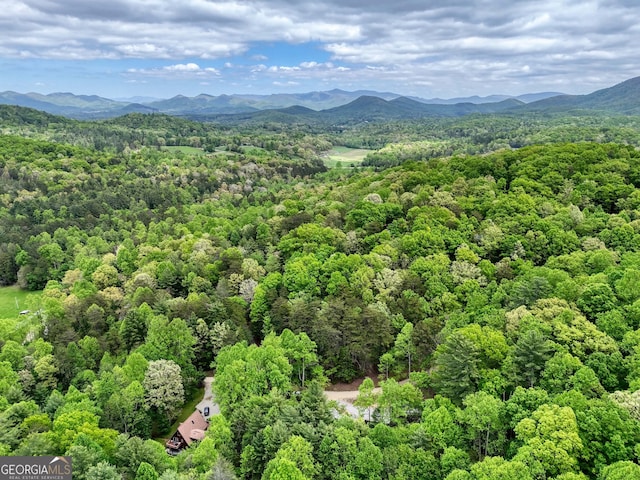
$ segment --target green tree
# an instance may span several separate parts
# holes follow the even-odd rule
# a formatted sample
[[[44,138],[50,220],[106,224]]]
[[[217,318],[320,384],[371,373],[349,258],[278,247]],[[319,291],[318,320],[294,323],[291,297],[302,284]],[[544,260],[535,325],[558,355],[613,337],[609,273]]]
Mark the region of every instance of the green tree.
[[[573,376],[582,366],[580,360],[569,353],[558,351],[547,362],[542,376],[541,387],[550,393],[560,393],[571,388],[571,380]]]
[[[34,370],[35,373],[40,385],[51,390],[57,386],[57,380],[56,376],[58,372],[58,368],[55,359],[52,355],[45,355],[38,360],[35,365]]]
[[[138,468],[136,473],[135,480],[158,480],[158,474],[154,468],[148,463],[142,462]]]
[[[264,395],[274,389],[284,393],[291,389],[291,375],[293,370],[284,350],[276,341],[259,347],[255,345],[249,346],[244,342],[222,348],[215,360],[216,374],[213,386],[217,399],[224,411],[232,409],[253,396]]]
[[[501,421],[500,415],[502,407],[502,402],[498,399],[482,391],[468,395],[464,398],[463,403],[464,407],[460,413],[460,420],[466,427],[466,432],[476,451],[479,459],[481,459],[493,453],[497,453],[498,448],[491,443],[493,437],[494,442],[498,441],[498,436],[503,428]]]
[[[460,410],[449,402],[446,406],[446,402],[434,409],[430,405],[429,399],[427,405],[423,413],[421,425],[427,435],[432,443],[433,447],[436,451],[445,451],[448,447],[453,446],[459,447],[463,446],[462,441],[464,434],[457,417],[460,416]]]
[[[617,301],[614,293],[609,285],[600,283],[588,285],[586,287],[578,299],[576,303],[579,309],[591,320],[595,320],[597,314],[609,311],[616,307]]]
[[[313,457],[313,446],[306,440],[298,435],[293,435],[282,445],[276,454],[275,458],[268,462],[262,478],[273,478],[272,476],[281,466],[281,461],[284,460],[290,461],[298,470],[304,478],[312,479],[317,475],[318,469]]]
[[[118,473],[116,468],[108,463],[103,461],[104,462],[100,462],[94,466],[90,467],[86,473],[86,478],[94,480],[121,480],[122,476]]]
[[[474,392],[477,388],[480,377],[479,368],[479,354],[476,345],[467,337],[459,332],[453,332],[443,344],[439,346],[436,352],[434,383],[437,392],[455,401],[459,402],[467,395]]]
[[[270,466],[262,477],[263,480],[309,480],[309,477],[306,477],[295,464],[294,462],[285,458],[278,459],[275,459],[270,462]]]
[[[113,286],[117,286],[119,282],[118,273],[117,269],[114,266],[106,264],[102,264],[92,273],[91,278],[94,284],[97,288],[101,290],[105,288]]]
[[[531,480],[534,478],[526,465],[522,462],[517,460],[507,461],[500,457],[487,457],[471,466],[471,473],[476,480]]]
[[[210,435],[199,442],[192,452],[191,459],[192,462],[197,471],[204,473],[211,469],[215,462],[218,456],[218,452],[215,447],[215,442]]]
[[[312,253],[304,256],[294,258],[286,263],[283,276],[283,283],[289,292],[289,297],[294,298],[299,295],[308,295],[313,296],[320,293],[320,289],[318,283],[318,279],[321,267],[321,263]]]
[[[218,456],[215,463],[212,468],[210,473],[206,478],[206,480],[236,480],[237,478],[234,472],[234,469],[232,464],[222,456]]]
[[[87,476],[88,470],[100,462],[105,460],[105,455],[101,448],[93,443],[91,443],[87,446],[83,445],[75,445],[69,448],[69,449],[66,453],[72,457],[73,478],[79,480],[91,480]]]
[[[163,359],[175,362],[186,373],[193,374],[193,369],[192,361],[194,356],[193,347],[195,341],[191,332],[185,321],[179,318],[168,321],[165,317],[159,316],[154,316],[151,319],[144,345],[141,346],[138,351],[149,360],[158,360]]]
[[[2,361],[0,364],[0,395],[5,395],[9,393],[11,389],[16,387],[19,379],[19,375],[12,369],[11,364],[7,361]]]
[[[144,441],[138,437],[130,437],[124,434],[120,434],[116,439],[115,444],[115,450],[112,456],[112,461],[124,474],[125,478],[135,478],[137,471],[142,463],[147,463],[152,466],[155,471],[161,474],[167,470],[173,463],[170,457],[168,457],[162,444],[153,440],[148,440]]]
[[[387,352],[380,357],[379,362],[378,369],[384,373],[385,380],[389,380],[389,370],[394,363],[394,359],[393,355],[389,352]]]
[[[625,302],[631,303],[640,298],[640,294],[638,292],[637,286],[640,281],[640,270],[633,268],[635,269],[625,269],[623,275],[615,283],[615,290],[619,298]]]
[[[147,329],[153,315],[153,312],[147,303],[142,303],[139,307],[129,309],[126,314],[120,326],[120,334],[125,344],[129,350],[143,343],[147,334]]]
[[[607,466],[603,468],[598,478],[600,480],[640,480],[640,466],[636,463],[629,461],[619,461]]]
[[[509,429],[513,430],[520,421],[531,416],[531,414],[544,404],[549,403],[549,394],[544,390],[538,387],[532,388],[524,388],[518,385],[515,389],[510,398],[504,403],[502,411],[503,422],[507,425]]]
[[[569,472],[577,471],[578,463],[577,458],[583,447],[578,431],[578,427],[574,411],[569,407],[561,407],[557,405],[542,405],[528,418],[521,421],[516,427],[515,432],[518,439],[525,444],[519,448],[513,460],[520,461],[529,466],[530,470],[535,471],[539,468],[548,475],[554,476]]]
[[[110,425],[124,433],[131,433],[143,436],[149,435],[149,418],[147,412],[148,408],[147,399],[145,395],[145,390],[139,381],[133,381],[124,389],[113,394],[105,406],[105,416],[108,420]]]
[[[145,392],[145,399],[149,406],[156,409],[164,415],[168,419],[173,419],[184,402],[184,388],[182,383],[181,370],[179,366],[174,362],[170,360],[156,360],[150,362],[144,377],[143,385]]]
[[[533,387],[537,381],[547,361],[551,355],[551,347],[548,341],[542,333],[535,329],[531,329],[522,334],[516,343],[515,352],[515,363],[520,377],[526,380],[529,387]]]
[[[457,469],[460,470],[466,470],[470,465],[470,458],[466,451],[460,449],[455,447],[446,447],[440,458],[441,468],[441,474],[445,477],[452,471]]]
[[[285,354],[290,360],[294,371],[297,375],[301,387],[304,388],[307,377],[307,370],[317,367],[319,362],[316,353],[316,343],[311,340],[306,333],[302,332],[296,335],[287,328],[280,334],[280,341],[282,346],[285,350]],[[268,342],[267,338],[264,342]],[[316,368],[316,372],[319,370]]]
[[[382,391],[378,399],[379,410],[381,414],[383,421],[394,423],[402,423],[411,418],[420,418],[421,412],[420,407],[422,400],[422,395],[419,389],[410,383],[400,384],[395,379],[391,379],[386,381],[381,382],[380,385]]]
[[[355,479],[370,480],[374,480],[381,479],[381,475],[383,468],[382,462],[383,456],[379,448],[367,437],[364,437],[359,440],[357,453],[350,463],[350,469]]]
[[[378,396],[374,391],[375,386],[372,380],[368,377],[366,377],[358,388],[358,395],[353,404],[361,410],[361,416],[363,410],[367,408],[367,414],[365,418],[369,420],[372,419],[372,413],[371,408],[376,404]]]
[[[123,373],[124,373],[129,381],[136,381],[142,383],[147,369],[149,365],[149,363],[146,358],[139,353],[135,352],[128,355],[122,368]]]
[[[7,340],[0,351],[0,362],[9,362],[14,372],[19,372],[24,366],[24,358],[27,354],[26,348],[12,340]]]
[[[413,332],[414,328],[412,323],[407,322],[398,334],[395,341],[394,350],[396,356],[406,359],[408,363],[408,373],[411,374],[412,359],[416,353],[417,349],[414,343]]]

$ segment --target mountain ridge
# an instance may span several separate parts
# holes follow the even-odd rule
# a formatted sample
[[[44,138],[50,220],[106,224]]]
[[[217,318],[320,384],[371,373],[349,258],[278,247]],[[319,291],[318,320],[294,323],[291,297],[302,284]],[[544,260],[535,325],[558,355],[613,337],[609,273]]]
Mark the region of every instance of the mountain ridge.
[[[452,99],[425,99],[417,97],[410,97],[390,92],[378,92],[370,90],[362,90],[348,91],[336,88],[328,91],[315,91],[302,93],[257,95],[253,94],[223,94],[216,96],[204,93],[191,97],[179,94],[167,99],[136,98],[115,100],[95,95],[77,95],[70,92],[58,92],[47,94],[41,94],[36,92],[22,93],[11,91],[0,92],[0,104],[15,105],[38,109],[48,113],[80,119],[110,118],[128,111],[167,113],[173,115],[208,115],[248,113],[266,110],[274,110],[297,106],[317,111],[322,111],[346,105],[363,96],[380,98],[388,101],[400,98],[407,98],[423,104],[444,105],[453,105],[461,103],[483,104],[490,103],[498,103],[506,99],[526,97],[537,98],[542,95],[545,99],[550,95],[559,95],[554,92],[527,94],[516,97],[504,95],[463,97]]]
[[[584,95],[571,95],[548,92],[524,94],[516,97],[503,95],[460,97],[448,100],[436,99],[429,100],[387,92],[378,92],[366,90],[347,91],[338,89],[291,94],[254,95],[224,94],[216,96],[205,93],[192,97],[177,95],[168,99],[154,100],[147,102],[124,102],[94,95],[78,95],[68,92],[58,92],[45,95],[33,92],[23,94],[12,91],[0,92],[0,104],[23,106],[70,118],[83,119],[111,118],[134,112],[145,113],[161,113],[195,119],[233,122],[240,121],[286,121],[357,122],[430,117],[452,117],[473,114],[504,113],[550,113],[584,111],[596,111],[601,113],[640,115],[640,77],[635,77],[612,86]]]
[[[562,95],[539,100],[528,104],[521,109],[525,112],[530,111],[551,113],[570,110],[576,110],[597,111],[621,114],[640,115],[640,76],[631,78],[607,88],[601,89],[585,95]]]

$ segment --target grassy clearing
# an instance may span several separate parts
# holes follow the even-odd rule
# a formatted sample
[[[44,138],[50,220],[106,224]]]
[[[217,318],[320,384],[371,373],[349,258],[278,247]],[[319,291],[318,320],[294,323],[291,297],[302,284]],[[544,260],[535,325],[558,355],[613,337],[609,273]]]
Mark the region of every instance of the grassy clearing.
[[[0,287],[0,318],[18,318],[20,311],[30,308],[32,302],[27,302],[27,297],[31,295],[39,296],[41,292],[33,292],[21,290],[16,286],[10,286],[8,287]]]
[[[22,341],[28,331],[38,323],[37,320],[28,315],[21,316],[18,312],[29,309],[37,311],[38,300],[42,292],[32,292],[22,290],[15,286],[8,287],[0,287],[0,340],[9,340]]]
[[[199,155],[204,154],[204,150],[202,148],[198,148],[189,146],[166,146],[161,149],[173,152],[180,152],[185,154],[194,155]]]
[[[341,147],[335,147],[327,152],[326,153],[324,159],[325,165],[329,168],[334,168],[339,167],[344,168],[348,168],[359,165],[365,157],[371,150],[365,149],[359,149],[340,146]]]

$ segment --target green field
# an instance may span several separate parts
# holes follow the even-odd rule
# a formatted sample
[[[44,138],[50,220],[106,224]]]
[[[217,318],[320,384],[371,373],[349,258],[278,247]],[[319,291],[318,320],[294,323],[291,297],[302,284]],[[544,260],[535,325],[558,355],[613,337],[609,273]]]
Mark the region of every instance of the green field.
[[[186,154],[195,155],[199,155],[204,154],[204,150],[202,148],[198,148],[189,146],[166,146],[161,148],[166,151],[175,152],[180,152]]]
[[[30,306],[31,302],[27,302],[27,297],[31,295],[39,296],[41,292],[32,292],[19,289],[17,286],[10,286],[8,287],[0,287],[0,319],[13,319],[18,318],[20,311],[28,309]]]
[[[359,149],[340,146],[341,147],[335,147],[327,152],[324,157],[324,163],[329,168],[335,168],[337,167],[348,168],[359,165],[365,157],[371,150],[365,149]]]
[[[0,340],[4,341],[9,340],[22,341],[29,330],[37,327],[38,320],[32,316],[26,315],[22,316],[18,313],[24,310],[38,310],[38,300],[42,292],[32,292],[22,290],[15,286],[9,287],[0,287]]]

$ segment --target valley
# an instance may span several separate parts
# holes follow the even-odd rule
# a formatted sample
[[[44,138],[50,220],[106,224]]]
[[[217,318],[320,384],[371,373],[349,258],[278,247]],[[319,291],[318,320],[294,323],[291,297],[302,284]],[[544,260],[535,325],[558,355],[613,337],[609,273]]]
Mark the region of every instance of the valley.
[[[514,98],[481,103],[425,104],[412,99],[365,96],[318,111],[303,106],[225,114],[128,113],[113,118],[75,119],[17,105],[0,105],[0,424],[1,456],[70,455],[76,479],[189,480],[230,479],[416,479],[435,480],[635,478],[639,460],[640,313],[640,117],[636,116],[640,82],[635,79],[585,96],[552,96],[526,103]],[[168,456],[165,444],[204,400],[216,402],[204,428]]]

